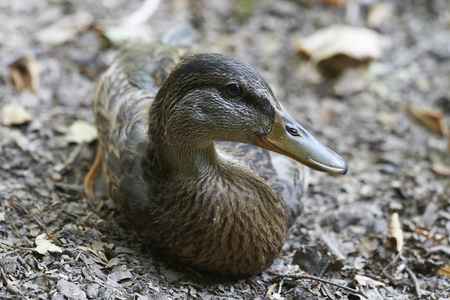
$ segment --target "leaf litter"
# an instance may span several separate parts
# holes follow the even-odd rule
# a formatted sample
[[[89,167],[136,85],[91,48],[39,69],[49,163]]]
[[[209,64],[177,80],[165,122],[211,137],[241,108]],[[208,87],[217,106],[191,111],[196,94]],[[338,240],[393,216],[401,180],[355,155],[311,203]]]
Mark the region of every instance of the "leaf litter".
[[[104,38],[98,28],[109,20],[123,20],[142,5],[139,1],[113,1],[106,6],[90,0],[83,3],[70,2],[6,4],[0,13],[5,22],[17,24],[2,28],[1,58],[32,48],[39,65],[39,81],[33,98],[24,96],[13,82],[6,64],[2,63],[0,89],[3,99],[2,110],[8,103],[23,106],[32,117],[27,121],[0,127],[0,272],[5,289],[0,290],[0,297],[52,299],[168,298],[241,299],[253,298],[294,299],[323,297],[346,299],[360,292],[371,298],[449,297],[448,266],[450,262],[448,253],[450,184],[446,170],[448,163],[448,138],[429,130],[411,117],[408,107],[434,107],[448,118],[448,93],[435,91],[448,91],[450,68],[445,47],[434,47],[436,41],[445,46],[445,9],[449,9],[445,1],[398,2],[391,4],[395,15],[379,14],[377,18],[389,18],[385,25],[372,20],[370,26],[365,8],[358,2],[342,1],[344,7],[330,7],[307,1],[259,2],[243,17],[229,1],[204,2],[202,13],[192,13],[191,4],[161,2],[157,10],[146,23],[158,34],[171,31],[182,22],[194,22],[197,42],[205,49],[231,54],[251,63],[267,78],[277,95],[297,119],[312,127],[323,141],[349,161],[350,173],[342,178],[312,172],[309,197],[303,200],[303,214],[289,233],[280,258],[266,271],[248,281],[217,278],[164,259],[135,241],[132,232],[124,225],[108,200],[100,211],[92,211],[83,199],[81,184],[95,153],[95,144],[92,127],[70,142],[65,138],[69,128],[79,120],[93,124],[91,104],[96,79],[119,51],[115,42]],[[360,27],[375,26],[379,30],[377,34],[396,42],[394,47],[363,59],[352,57],[349,64],[338,65],[333,79],[317,73],[317,65],[296,56],[298,39],[337,24],[354,25],[345,14],[356,7],[352,17]],[[390,242],[389,218],[394,213],[398,213],[398,223],[394,226],[404,234],[401,254]],[[35,242],[43,233],[47,244],[59,247],[62,251],[37,253]],[[313,274],[340,286],[306,279]],[[96,62],[86,73],[80,62],[80,52],[84,62]]]

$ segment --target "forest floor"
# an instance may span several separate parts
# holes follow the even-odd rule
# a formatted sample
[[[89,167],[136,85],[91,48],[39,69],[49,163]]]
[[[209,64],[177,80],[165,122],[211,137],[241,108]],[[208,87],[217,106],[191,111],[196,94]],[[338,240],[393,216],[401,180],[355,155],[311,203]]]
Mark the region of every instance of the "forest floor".
[[[139,1],[50,0],[46,1],[0,1],[0,97],[2,113],[0,131],[0,299],[326,299],[450,299],[450,147],[445,119],[450,117],[450,4],[447,0],[377,1],[315,1],[311,0],[253,1],[162,1],[150,19],[131,30],[142,16],[133,12],[149,12]],[[154,41],[180,32],[189,32],[182,42],[192,42],[209,51],[227,53],[248,62],[268,80],[277,97],[298,121],[312,130],[317,138],[341,155],[349,164],[349,173],[343,177],[312,172],[308,197],[303,200],[303,213],[290,231],[280,258],[265,272],[248,280],[217,278],[167,261],[135,241],[131,230],[124,227],[110,201],[97,213],[85,203],[82,188],[83,179],[94,157],[96,145],[89,127],[93,123],[92,100],[97,78],[113,60],[123,42],[133,34],[140,40]],[[349,53],[338,53],[334,60],[308,59],[300,53],[305,37],[336,24],[372,28],[381,44],[361,44],[361,38],[345,39],[333,32],[331,42],[342,42]],[[310,279],[278,278],[278,274],[307,274],[321,277],[341,286],[336,286]],[[82,129],[68,136],[76,123]],[[333,2],[342,6],[328,6]]]

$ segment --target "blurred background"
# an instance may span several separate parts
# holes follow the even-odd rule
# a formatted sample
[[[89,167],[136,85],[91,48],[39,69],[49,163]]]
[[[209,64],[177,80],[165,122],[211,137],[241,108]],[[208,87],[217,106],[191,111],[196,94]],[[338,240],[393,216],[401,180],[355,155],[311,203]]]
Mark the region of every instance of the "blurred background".
[[[273,281],[273,273],[294,273],[302,271],[334,279],[345,285],[364,286],[372,298],[426,295],[437,297],[449,297],[450,171],[449,117],[450,113],[450,3],[445,0],[382,1],[372,0],[215,0],[168,0],[164,1],[78,0],[17,1],[0,0],[0,105],[0,265],[5,289],[0,290],[0,298],[17,294],[44,299],[59,296],[74,297],[73,290],[88,298],[109,298],[170,297],[233,298],[264,297],[279,299],[329,297],[348,299],[344,291],[313,282],[282,284]],[[199,47],[203,51],[226,53],[248,62],[266,78],[278,98],[296,119],[348,162],[350,172],[345,176],[334,176],[312,172],[309,197],[304,199],[304,212],[289,236],[281,257],[268,271],[255,278],[256,288],[244,282],[203,285],[147,255],[140,245],[129,241],[130,232],[123,228],[111,205],[97,215],[83,203],[82,182],[95,154],[96,136],[91,105],[96,81],[121,49],[133,44],[158,42]],[[61,248],[63,254],[37,253],[33,249],[35,240],[42,232]],[[342,263],[334,270],[325,267],[337,261]]]

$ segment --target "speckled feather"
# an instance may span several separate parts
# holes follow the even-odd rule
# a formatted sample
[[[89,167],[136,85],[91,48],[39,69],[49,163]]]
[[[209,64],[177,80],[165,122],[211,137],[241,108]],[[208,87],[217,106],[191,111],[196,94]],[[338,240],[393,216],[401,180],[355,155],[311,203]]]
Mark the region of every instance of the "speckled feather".
[[[140,240],[160,252],[183,262],[205,270],[233,276],[247,276],[256,274],[269,267],[280,252],[283,245],[286,232],[300,212],[300,201],[306,186],[305,169],[300,165],[280,155],[251,145],[227,142],[214,142],[223,163],[204,173],[197,176],[186,178],[166,169],[156,153],[164,146],[156,146],[149,131],[149,110],[161,85],[176,64],[193,53],[190,49],[154,47],[147,46],[130,50],[119,56],[102,77],[95,94],[94,110],[99,137],[99,146],[103,159],[103,166],[110,195],[123,218],[132,226]],[[160,118],[158,114],[150,118]],[[278,166],[273,166],[276,159]]]

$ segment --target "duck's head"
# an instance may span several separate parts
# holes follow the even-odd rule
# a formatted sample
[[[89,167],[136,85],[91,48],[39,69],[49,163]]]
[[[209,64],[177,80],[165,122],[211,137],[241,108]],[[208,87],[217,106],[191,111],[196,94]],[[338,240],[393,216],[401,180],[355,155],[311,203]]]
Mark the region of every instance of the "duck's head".
[[[177,147],[194,150],[206,147],[214,141],[228,141],[252,144],[287,156],[313,169],[334,174],[345,174],[348,167],[342,158],[318,141],[297,122],[293,119],[277,100],[268,84],[262,76],[248,64],[235,58],[219,54],[198,54],[189,57],[179,63],[164,81],[153,104],[150,117],[150,124],[155,124],[153,130],[167,146]]]

